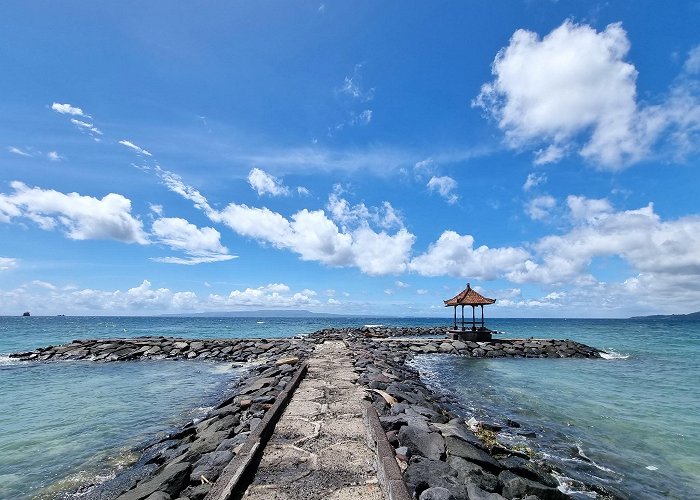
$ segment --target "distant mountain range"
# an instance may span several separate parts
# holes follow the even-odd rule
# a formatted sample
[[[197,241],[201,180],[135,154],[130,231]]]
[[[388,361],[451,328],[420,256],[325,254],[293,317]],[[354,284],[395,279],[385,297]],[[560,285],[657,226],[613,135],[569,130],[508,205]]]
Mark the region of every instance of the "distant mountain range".
[[[629,319],[660,319],[665,320],[669,319],[678,320],[687,320],[700,321],[700,311],[696,312],[685,314],[660,315],[638,316],[632,317]]]
[[[222,317],[261,318],[268,318],[272,317],[281,318],[320,318],[343,317],[353,317],[358,315],[346,315],[327,313],[317,313],[306,310],[255,310],[253,311],[232,311],[210,312],[195,313],[173,314],[165,314],[161,316],[174,317],[213,317],[217,318]]]

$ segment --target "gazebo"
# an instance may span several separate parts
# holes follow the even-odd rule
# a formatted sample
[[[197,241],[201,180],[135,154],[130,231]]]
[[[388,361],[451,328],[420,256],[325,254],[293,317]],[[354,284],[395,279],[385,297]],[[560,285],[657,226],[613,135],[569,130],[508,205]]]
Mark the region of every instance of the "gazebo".
[[[466,288],[454,297],[444,301],[446,307],[454,307],[454,329],[449,331],[453,337],[463,340],[491,340],[491,335],[492,331],[486,328],[484,324],[484,305],[489,305],[495,303],[495,299],[488,298],[483,296],[471,288],[470,282]],[[472,317],[471,326],[465,326],[464,306],[472,306]],[[461,306],[461,328],[458,327],[457,318],[457,307]],[[481,322],[477,321],[475,311],[478,305],[481,309]]]

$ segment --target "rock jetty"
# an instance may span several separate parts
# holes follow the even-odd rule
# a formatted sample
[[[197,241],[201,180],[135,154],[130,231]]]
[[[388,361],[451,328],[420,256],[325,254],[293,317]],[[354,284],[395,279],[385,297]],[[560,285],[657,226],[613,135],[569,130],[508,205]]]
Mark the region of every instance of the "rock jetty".
[[[260,339],[191,339],[156,337],[141,337],[128,339],[77,340],[61,346],[51,346],[10,355],[17,360],[36,361],[78,360],[108,362],[165,359],[181,360],[194,359],[247,363],[249,371],[213,410],[200,420],[190,422],[169,435],[148,444],[135,465],[105,483],[83,488],[79,493],[83,498],[105,500],[203,500],[209,494],[223,470],[241,460],[259,444],[262,433],[274,426],[273,414],[279,411],[280,401],[290,397],[317,345],[329,341],[343,341],[349,349],[358,384],[365,388],[368,407],[378,416],[379,437],[374,437],[378,468],[388,459],[379,456],[381,450],[388,454],[389,463],[398,465],[397,476],[405,483],[404,493],[390,494],[391,500],[524,499],[566,499],[549,464],[534,457],[526,450],[508,448],[497,441],[495,431],[502,425],[518,428],[520,424],[510,421],[497,425],[486,423],[468,423],[452,410],[441,395],[433,393],[421,380],[417,371],[407,361],[424,354],[449,354],[477,358],[599,358],[602,351],[570,340],[528,339],[499,339],[488,342],[464,342],[447,338],[447,328],[393,328],[368,326],[360,328],[325,329],[301,338]],[[574,485],[583,489],[588,487],[608,498],[622,498],[614,492],[588,485]]]

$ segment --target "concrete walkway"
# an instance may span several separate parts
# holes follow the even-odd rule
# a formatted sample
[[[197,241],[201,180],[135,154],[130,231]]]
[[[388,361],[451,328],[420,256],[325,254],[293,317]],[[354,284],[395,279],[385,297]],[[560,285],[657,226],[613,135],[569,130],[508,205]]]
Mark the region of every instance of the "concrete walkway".
[[[357,378],[352,366],[350,352],[342,341],[328,341],[317,346],[309,361],[308,373],[294,394],[265,449],[262,459],[252,484],[248,488],[243,497],[250,500],[295,499],[356,499],[383,500],[383,495],[374,469],[375,453],[367,447],[362,412],[363,389],[354,383]]]

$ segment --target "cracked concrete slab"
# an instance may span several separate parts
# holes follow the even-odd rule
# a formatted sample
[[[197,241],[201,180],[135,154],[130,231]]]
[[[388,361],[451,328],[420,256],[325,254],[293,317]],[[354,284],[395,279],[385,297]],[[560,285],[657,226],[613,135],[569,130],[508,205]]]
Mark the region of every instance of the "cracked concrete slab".
[[[294,394],[266,447],[254,479],[242,497],[249,500],[323,499],[346,500],[380,500],[384,498],[376,476],[374,451],[367,447],[362,412],[363,389],[355,383],[357,377],[353,369],[351,353],[342,341],[327,341],[318,346],[309,360],[308,373]]]

